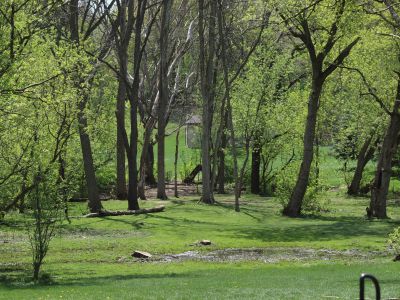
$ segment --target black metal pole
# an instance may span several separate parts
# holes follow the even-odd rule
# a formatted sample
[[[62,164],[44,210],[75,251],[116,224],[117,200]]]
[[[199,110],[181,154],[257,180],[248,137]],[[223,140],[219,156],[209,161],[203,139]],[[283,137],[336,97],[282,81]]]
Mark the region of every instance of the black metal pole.
[[[361,274],[360,281],[360,300],[365,300],[365,281],[366,279],[370,279],[373,283],[375,288],[376,296],[376,300],[381,300],[381,295],[379,283],[377,279],[373,276],[369,274]]]

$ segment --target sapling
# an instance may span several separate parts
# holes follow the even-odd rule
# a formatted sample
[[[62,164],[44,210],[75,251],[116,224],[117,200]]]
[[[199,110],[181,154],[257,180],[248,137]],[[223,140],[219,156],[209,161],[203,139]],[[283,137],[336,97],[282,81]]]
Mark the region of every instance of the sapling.
[[[27,229],[32,252],[33,279],[36,283],[39,279],[39,273],[45,257],[48,252],[50,243],[56,232],[57,224],[59,223],[63,206],[59,192],[56,185],[52,185],[52,183],[42,179],[38,181],[38,183],[35,188],[29,196],[30,203],[33,214],[33,222],[28,222]]]

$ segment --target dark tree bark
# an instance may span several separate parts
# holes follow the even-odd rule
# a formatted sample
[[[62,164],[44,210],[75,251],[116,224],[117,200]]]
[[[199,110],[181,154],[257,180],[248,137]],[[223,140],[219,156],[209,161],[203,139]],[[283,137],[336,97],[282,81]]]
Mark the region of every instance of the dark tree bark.
[[[336,16],[331,26],[328,30],[329,34],[326,43],[321,51],[317,54],[309,24],[307,19],[302,17],[306,14],[302,14],[297,17],[299,25],[296,30],[291,25],[291,20],[283,16],[283,18],[291,34],[295,37],[301,40],[308,52],[312,68],[312,79],[311,90],[308,102],[308,110],[303,141],[303,156],[297,180],[289,201],[283,211],[283,214],[290,217],[299,217],[301,213],[302,202],[307,189],[313,157],[316,126],[320,97],[325,80],[332,74],[350,53],[352,49],[360,39],[357,38],[345,47],[339,54],[333,62],[328,65],[325,70],[323,69],[325,60],[339,39],[337,36],[338,24],[345,10],[345,0],[337,2]]]
[[[90,139],[87,130],[88,125],[87,123],[87,119],[84,112],[86,104],[86,99],[82,99],[79,103],[78,119],[79,129],[79,133],[83,158],[83,162],[86,182],[88,193],[88,205],[91,212],[98,212],[102,207],[99,195],[95,174],[91,145]]]
[[[261,156],[261,147],[259,139],[256,134],[252,151],[252,155],[251,176],[251,193],[256,194],[260,194],[261,191],[260,186],[260,176]]]
[[[145,192],[145,188],[147,172],[147,165],[149,160],[152,159],[154,160],[154,157],[149,157],[149,154],[153,156],[154,156],[153,152],[149,153],[149,148],[150,146],[152,151],[151,137],[152,131],[155,124],[155,120],[154,118],[150,118],[146,123],[145,127],[145,131],[143,135],[143,144],[141,156],[140,161],[140,168],[139,166],[140,173],[140,177],[138,185],[138,190],[139,196],[142,200],[146,200]]]
[[[313,153],[315,134],[315,130],[317,118],[318,105],[322,89],[322,82],[317,77],[313,80],[312,91],[309,98],[308,107],[308,112],[304,136],[303,143],[304,146],[303,151],[303,158],[297,181],[288,204],[284,209],[283,214],[292,217],[296,217],[300,215],[302,202],[306,191],[309,179],[311,166],[313,158]]]
[[[130,114],[130,133],[129,138],[126,130],[124,126],[121,122],[122,118],[117,118],[118,126],[121,130],[126,153],[128,162],[128,210],[135,210],[139,209],[138,194],[138,176],[137,157],[138,135],[138,122],[137,118],[139,98],[140,80],[140,67],[143,53],[142,50],[143,45],[142,38],[142,29],[146,10],[147,0],[138,0],[136,3],[136,14],[133,0],[128,0],[127,6],[127,19],[125,16],[125,10],[120,8],[119,15],[119,27],[127,26],[125,31],[115,30],[115,32],[121,32],[119,39],[121,44],[126,39],[130,39],[131,35],[128,33],[134,31],[133,75],[133,82],[127,86],[127,95],[130,106],[129,116]],[[121,64],[120,77],[127,82],[128,73],[124,65]],[[121,58],[125,56],[123,54]]]
[[[205,39],[205,14],[204,16],[205,9],[204,0],[198,0],[199,16],[198,26],[199,36],[199,56],[201,89],[202,101],[202,141],[201,146],[202,168],[202,202],[208,204],[212,204],[215,202],[213,192],[213,186],[211,178],[211,160],[210,156],[211,142],[211,133],[213,114],[213,110],[215,94],[214,87],[215,57],[216,31],[217,7],[217,1],[211,1],[209,5],[210,9],[208,21],[208,38],[207,36],[208,48]]]
[[[240,211],[240,203],[239,201],[241,193],[242,181],[243,176],[239,176],[237,155],[236,146],[235,134],[234,130],[232,110],[230,94],[229,74],[227,58],[227,45],[224,34],[224,30],[223,9],[222,4],[223,3],[219,2],[217,17],[218,15],[218,25],[219,35],[221,43],[221,54],[223,70],[223,74],[227,104],[228,123],[228,127],[230,131],[231,145],[232,152],[234,163],[235,192],[235,211],[238,212]],[[246,156],[244,164],[245,167],[248,159],[248,147],[246,147]],[[246,146],[250,145],[249,144],[249,140],[246,140]],[[244,175],[244,167],[242,169],[243,173],[239,174]]]
[[[399,98],[400,100],[400,79],[398,79],[397,93],[392,111],[390,115],[390,122],[384,138],[378,162],[374,180],[372,185],[370,207],[370,211],[372,212],[372,216],[382,219],[387,217],[386,207],[387,201],[387,197],[390,181],[392,170],[392,160],[397,150],[399,140],[400,126],[400,114],[399,110],[400,106]]]
[[[116,195],[117,199],[123,200],[127,198],[126,176],[125,159],[125,149],[123,139],[123,133],[121,132],[121,128],[117,125],[117,149],[116,147],[117,164]],[[124,80],[119,79],[119,85],[117,99],[116,109],[117,113],[115,117],[120,118],[119,123],[125,128],[125,108],[126,92],[126,88]]]
[[[186,184],[193,184],[194,182],[194,180],[198,173],[202,171],[202,164],[201,166],[200,164],[196,166],[189,175],[184,178],[183,182]]]
[[[154,147],[153,142],[150,142],[147,147],[147,154],[145,162],[145,183],[150,186],[153,186],[157,184],[154,174]]]
[[[88,205],[91,212],[98,212],[102,207],[100,199],[95,175],[90,138],[87,132],[88,125],[85,110],[89,96],[86,91],[83,90],[81,86],[83,81],[79,73],[79,66],[76,67],[75,81],[75,85],[79,93],[80,99],[78,105],[78,124],[82,155],[83,157],[84,170],[88,193]],[[69,18],[70,40],[78,47],[80,42],[79,35],[78,12],[79,14],[78,4],[78,0],[71,0],[69,6]]]
[[[118,86],[119,84],[116,107],[117,135],[117,174],[116,193],[118,199],[125,199],[130,198],[126,188],[126,179],[125,156],[126,155],[128,159],[128,166],[132,168],[134,165],[133,161],[129,161],[130,157],[131,148],[128,141],[125,124],[125,104],[128,94],[128,88],[132,88],[128,84],[128,50],[130,43],[135,21],[134,18],[134,0],[122,0],[118,6],[118,13],[116,19],[112,22],[114,34],[117,56],[119,65],[118,76]],[[130,185],[132,183],[131,176],[131,169],[129,170]],[[135,206],[135,203],[131,204],[128,205]],[[134,130],[131,134],[135,134]]]
[[[175,145],[174,165],[174,195],[177,199],[179,197],[178,192],[178,186],[177,179],[178,175],[177,168],[179,152],[179,141],[180,129],[180,125],[179,127],[176,134]]]
[[[225,150],[227,146],[227,137],[225,132],[223,132],[221,138],[221,146],[219,150],[218,151],[218,169],[217,184],[218,186],[217,190],[218,194],[225,194]]]
[[[169,98],[168,77],[168,54],[169,32],[169,28],[171,15],[171,11],[173,0],[163,0],[162,15],[160,34],[160,79],[159,86],[160,95],[158,113],[158,131],[157,135],[158,139],[158,149],[157,172],[157,198],[164,200],[166,200],[167,196],[165,190],[165,138],[166,116],[168,102]]]
[[[372,143],[374,137],[371,135],[364,143],[358,155],[356,168],[351,182],[348,188],[347,194],[355,196],[360,194],[360,186],[363,174],[364,169],[368,162],[372,159],[379,139],[376,139],[376,143]]]

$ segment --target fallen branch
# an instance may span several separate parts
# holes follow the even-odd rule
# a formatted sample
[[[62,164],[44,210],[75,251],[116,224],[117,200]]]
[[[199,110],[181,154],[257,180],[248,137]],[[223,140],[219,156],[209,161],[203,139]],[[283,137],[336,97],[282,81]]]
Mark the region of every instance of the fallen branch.
[[[194,182],[194,180],[198,173],[202,171],[202,165],[200,164],[198,164],[189,175],[184,178],[183,183],[188,184],[193,184]]]
[[[158,206],[158,207],[147,209],[132,210],[122,211],[111,211],[103,210],[99,212],[95,213],[90,213],[86,215],[83,216],[89,218],[96,217],[117,216],[130,215],[134,215],[150,213],[162,212],[165,208],[165,206]]]

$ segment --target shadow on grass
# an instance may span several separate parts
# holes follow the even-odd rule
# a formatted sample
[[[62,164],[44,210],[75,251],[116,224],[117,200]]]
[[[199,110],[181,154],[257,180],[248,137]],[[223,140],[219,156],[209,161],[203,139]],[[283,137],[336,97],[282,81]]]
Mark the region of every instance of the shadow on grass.
[[[387,236],[389,232],[393,230],[395,223],[383,222],[377,223],[360,219],[356,219],[348,217],[334,218],[326,217],[328,218],[319,218],[319,220],[329,221],[329,223],[321,222],[317,224],[284,224],[280,227],[252,228],[243,228],[235,230],[232,235],[249,239],[259,240],[267,242],[288,242],[321,241],[325,241],[340,240],[367,236],[370,237],[376,237],[380,239],[384,236]]]
[[[175,273],[169,273],[143,274],[115,275],[105,276],[79,277],[74,277],[74,279],[58,282],[53,279],[45,273],[44,278],[38,283],[33,283],[31,274],[26,271],[22,272],[21,271],[16,274],[9,276],[4,275],[0,276],[0,286],[10,290],[17,289],[40,289],[44,287],[57,286],[74,286],[78,287],[87,286],[98,286],[107,282],[141,279],[156,279],[179,278],[197,277],[195,274]]]
[[[146,214],[142,216],[145,218],[143,219],[141,219],[132,221],[128,221],[127,219],[115,217],[103,217],[102,219],[109,221],[117,222],[126,224],[131,225],[137,230],[141,230],[144,225],[143,221],[147,219],[148,217],[148,215]]]

